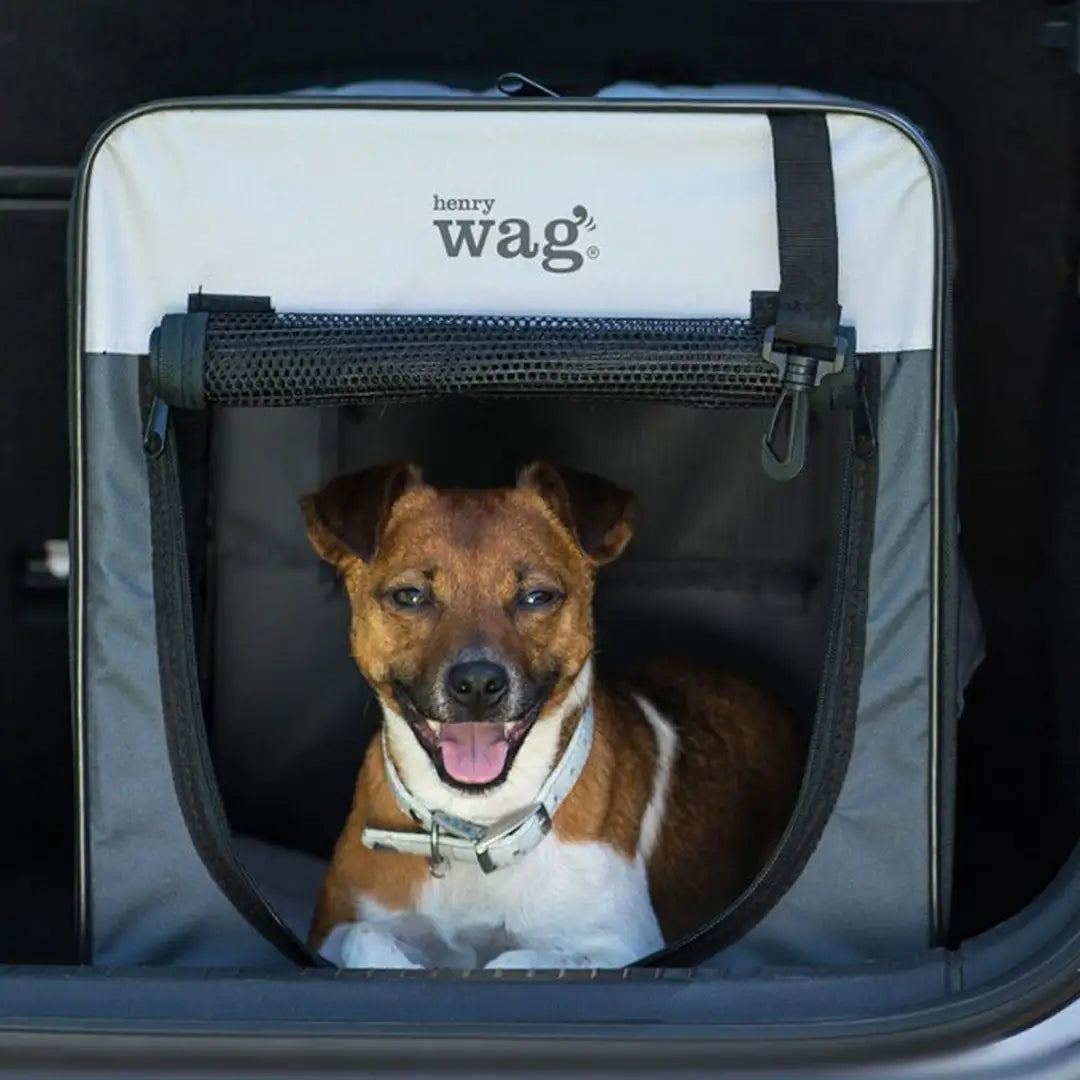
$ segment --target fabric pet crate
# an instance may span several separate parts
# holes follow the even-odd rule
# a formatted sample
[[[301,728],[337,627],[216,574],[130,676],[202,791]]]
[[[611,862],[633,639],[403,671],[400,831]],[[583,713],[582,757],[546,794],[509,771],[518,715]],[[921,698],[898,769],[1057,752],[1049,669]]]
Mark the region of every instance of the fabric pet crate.
[[[591,100],[359,95],[193,101],[149,106],[111,124],[88,151],[74,212],[75,704],[80,766],[82,926],[88,963],[285,967],[315,963],[302,942],[317,887],[377,717],[347,649],[347,605],[335,578],[311,553],[296,500],[340,472],[393,460],[416,460],[436,484],[503,484],[523,461],[540,458],[601,474],[638,493],[641,525],[625,557],[599,575],[598,638],[602,655],[626,666],[664,646],[754,674],[787,700],[804,723],[810,749],[802,791],[786,836],[764,871],[734,908],[648,964],[703,967],[740,977],[740,1009],[753,1009],[753,972],[914,970],[918,986],[940,988],[950,883],[954,740],[964,683],[979,655],[978,618],[961,599],[949,337],[950,243],[945,182],[929,145],[901,118],[869,106],[776,89],[681,97],[619,86]]]

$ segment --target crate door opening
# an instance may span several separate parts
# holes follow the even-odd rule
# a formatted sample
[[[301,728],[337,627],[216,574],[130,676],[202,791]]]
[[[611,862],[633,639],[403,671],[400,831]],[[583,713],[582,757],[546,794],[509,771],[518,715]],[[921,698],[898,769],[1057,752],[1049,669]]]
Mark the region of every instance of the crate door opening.
[[[307,889],[345,824],[363,756],[383,717],[349,652],[349,604],[339,575],[314,555],[296,500],[336,476],[397,460],[417,462],[432,485],[480,488],[507,485],[525,462],[539,459],[600,476],[634,492],[638,504],[634,537],[620,558],[599,570],[595,602],[597,669],[601,679],[639,681],[648,663],[670,659],[743,676],[777,698],[795,719],[801,749],[810,739],[830,638],[848,425],[843,414],[814,416],[814,453],[799,480],[781,485],[763,474],[759,444],[769,413],[762,409],[706,410],[654,403],[560,398],[482,400],[451,397],[419,403],[346,408],[220,409],[214,412],[211,468],[211,695],[208,704],[216,769],[240,851],[299,932],[306,935],[313,900],[290,894],[287,865],[275,872],[276,848],[301,853]],[[705,762],[690,772],[724,770],[724,761]],[[693,792],[673,789],[668,799],[693,799]],[[723,913],[702,911],[702,924]]]

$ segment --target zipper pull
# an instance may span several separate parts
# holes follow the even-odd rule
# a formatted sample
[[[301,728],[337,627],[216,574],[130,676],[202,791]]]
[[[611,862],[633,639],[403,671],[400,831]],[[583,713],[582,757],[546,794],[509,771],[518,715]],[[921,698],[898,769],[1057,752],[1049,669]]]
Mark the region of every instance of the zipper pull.
[[[144,451],[152,459],[159,458],[165,448],[167,439],[169,412],[169,406],[159,398],[155,396],[151,402],[143,439]]]
[[[545,97],[558,98],[560,95],[526,76],[516,72],[509,72],[500,75],[496,82],[496,88],[506,96],[515,98],[538,97]]]

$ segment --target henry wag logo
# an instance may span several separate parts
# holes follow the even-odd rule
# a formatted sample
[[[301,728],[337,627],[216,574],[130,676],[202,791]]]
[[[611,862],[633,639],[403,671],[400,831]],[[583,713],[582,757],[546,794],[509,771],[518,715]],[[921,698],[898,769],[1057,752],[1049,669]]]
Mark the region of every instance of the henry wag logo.
[[[474,259],[490,254],[503,259],[539,259],[539,266],[547,272],[560,274],[577,272],[587,259],[596,258],[600,252],[594,244],[582,249],[579,243],[582,232],[595,230],[595,222],[583,205],[574,206],[569,217],[557,217],[538,225],[519,217],[496,218],[493,213],[496,200],[492,198],[444,198],[435,194],[433,208],[434,212],[453,212],[455,217],[435,217],[432,223],[438,233],[447,257],[456,259],[465,254]]]

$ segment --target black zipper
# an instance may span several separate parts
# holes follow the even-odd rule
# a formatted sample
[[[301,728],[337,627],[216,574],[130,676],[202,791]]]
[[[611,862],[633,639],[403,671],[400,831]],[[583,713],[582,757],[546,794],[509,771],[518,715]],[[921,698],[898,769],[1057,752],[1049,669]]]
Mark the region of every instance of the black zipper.
[[[168,407],[154,397],[149,411],[146,444],[151,510],[154,591],[159,643],[159,664],[168,753],[179,802],[192,842],[219,889],[249,924],[286,957],[302,966],[327,966],[273,911],[234,853],[226,813],[215,778],[198,689],[200,684],[194,650],[193,597],[189,578],[177,450]]]
[[[867,366],[860,365],[855,402],[851,405],[850,434],[841,469],[836,557],[823,674],[808,747],[802,785],[786,831],[761,871],[745,892],[712,922],[638,962],[639,967],[689,967],[706,961],[748,934],[771,910],[802,873],[831,816],[847,772],[854,737],[863,664],[867,599],[868,556],[871,547],[876,486],[876,444],[870,400],[877,398],[877,386],[867,387],[872,375]]]

